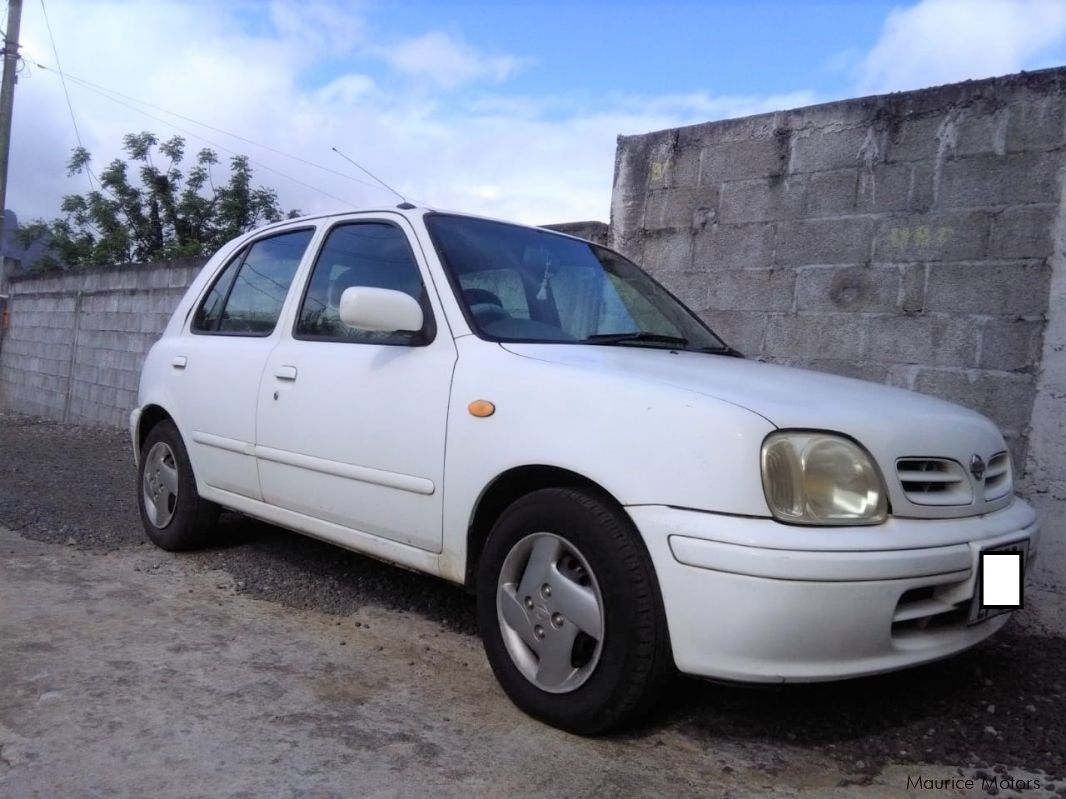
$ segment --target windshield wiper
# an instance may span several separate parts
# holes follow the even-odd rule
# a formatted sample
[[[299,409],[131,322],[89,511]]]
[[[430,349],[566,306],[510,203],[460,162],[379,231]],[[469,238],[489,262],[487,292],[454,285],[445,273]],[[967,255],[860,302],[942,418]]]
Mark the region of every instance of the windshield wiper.
[[[683,337],[640,331],[627,332],[596,334],[587,337],[582,343],[601,344],[614,344],[634,342],[640,342],[661,343],[683,348],[688,345],[688,340]]]
[[[745,356],[737,350],[727,345],[721,346],[697,348],[693,351],[739,358],[743,359]]]

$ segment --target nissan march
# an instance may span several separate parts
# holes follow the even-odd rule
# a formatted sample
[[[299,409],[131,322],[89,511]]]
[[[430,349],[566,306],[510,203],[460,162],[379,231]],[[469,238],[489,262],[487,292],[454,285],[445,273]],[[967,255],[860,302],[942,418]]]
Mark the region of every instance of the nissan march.
[[[1002,435],[988,419],[959,406],[903,390],[743,359],[640,268],[612,250],[560,233],[404,205],[394,209],[289,220],[242,236],[215,254],[189,289],[145,361],[131,428],[139,472],[138,495],[146,535],[166,550],[209,544],[219,508],[231,509],[371,556],[465,585],[476,592],[479,626],[490,665],[510,699],[533,716],[576,733],[601,732],[648,709],[674,670],[709,678],[762,682],[830,680],[882,672],[949,656],[997,632],[1010,615],[983,608],[978,587],[982,555],[1011,552],[1024,563],[1035,555],[1039,529],[1032,507],[1014,496],[1010,458]]]

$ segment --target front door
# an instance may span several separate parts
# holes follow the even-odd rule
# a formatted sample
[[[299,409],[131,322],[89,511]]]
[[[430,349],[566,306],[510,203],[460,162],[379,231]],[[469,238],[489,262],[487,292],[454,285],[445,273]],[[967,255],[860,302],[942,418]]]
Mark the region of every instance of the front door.
[[[260,388],[256,450],[264,499],[268,503],[352,530],[439,552],[442,544],[442,501],[445,435],[450,385],[456,357],[455,347],[408,237],[406,220],[366,220],[336,224],[327,234],[305,289],[291,336],[286,334],[269,355]],[[421,302],[427,326],[418,333],[377,333],[350,329],[339,320],[340,293],[352,285],[402,290]]]

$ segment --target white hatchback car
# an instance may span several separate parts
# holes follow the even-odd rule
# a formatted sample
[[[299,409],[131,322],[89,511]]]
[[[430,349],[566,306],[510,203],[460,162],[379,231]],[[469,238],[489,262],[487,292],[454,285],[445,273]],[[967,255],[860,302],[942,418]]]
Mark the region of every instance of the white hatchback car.
[[[983,607],[978,586],[983,552],[1035,554],[1039,526],[1032,507],[1014,496],[1010,458],[1001,433],[988,419],[955,405],[899,389],[742,359],[655,281],[614,251],[560,233],[402,205],[395,209],[290,220],[241,236],[212,258],[185,296],[145,363],[131,429],[139,466],[141,514],[150,540],[170,551],[207,543],[220,506],[466,586],[476,592],[480,629],[490,664],[506,692],[522,710],[579,734],[605,730],[649,708],[673,670],[711,678],[764,682],[829,680],[887,671],[940,658],[974,645],[1004,626],[1008,615]]]

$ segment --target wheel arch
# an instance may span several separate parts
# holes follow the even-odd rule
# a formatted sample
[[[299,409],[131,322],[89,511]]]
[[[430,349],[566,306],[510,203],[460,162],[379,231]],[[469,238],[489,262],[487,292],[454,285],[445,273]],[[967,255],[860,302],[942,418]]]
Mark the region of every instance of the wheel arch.
[[[469,590],[474,590],[478,565],[485,543],[494,524],[505,509],[520,497],[539,489],[559,487],[573,487],[589,489],[599,494],[611,503],[621,507],[621,503],[602,486],[584,475],[556,466],[530,464],[509,469],[493,479],[478,498],[467,532],[467,543],[464,586]]]
[[[156,425],[165,420],[174,421],[173,416],[161,406],[157,404],[148,404],[142,408],[137,424],[135,445],[138,456],[149,433]]]

